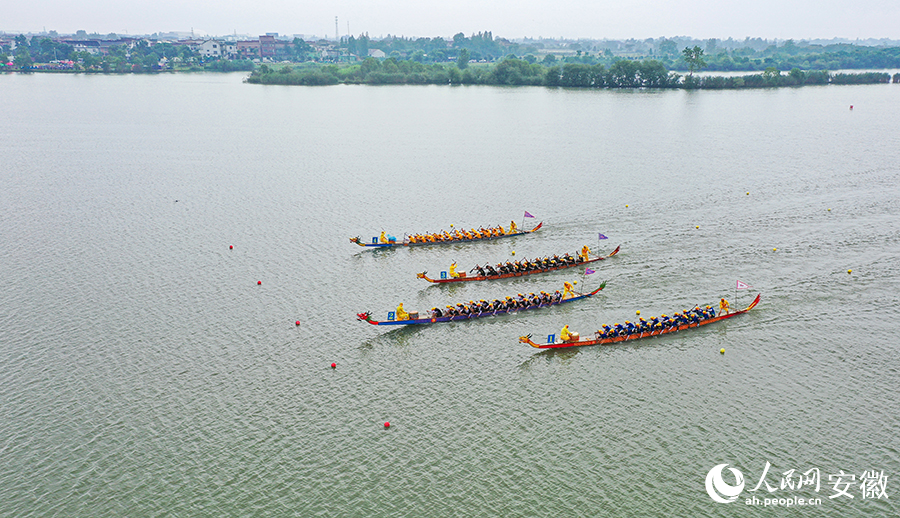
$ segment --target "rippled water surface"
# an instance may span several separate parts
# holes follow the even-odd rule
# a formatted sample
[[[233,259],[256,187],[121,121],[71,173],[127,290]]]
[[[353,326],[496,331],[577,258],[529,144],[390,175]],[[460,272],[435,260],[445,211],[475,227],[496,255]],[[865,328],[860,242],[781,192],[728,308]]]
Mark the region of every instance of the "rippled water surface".
[[[900,486],[898,318],[900,314],[900,85],[880,85],[741,91],[595,91],[477,87],[265,87],[242,84],[240,74],[103,77],[41,74],[0,76],[4,112],[0,119],[0,279],[0,516],[213,516],[758,516],[746,498],[821,498],[821,505],[778,510],[785,516],[897,515]],[[587,336],[604,324],[679,310],[725,297],[743,308],[759,292],[763,302],[749,314],[697,330],[626,344],[541,352],[516,340],[529,332],[542,341],[566,324]],[[408,310],[559,288],[570,279],[589,289],[608,279],[607,289],[591,299],[541,311],[419,328],[385,328],[358,322],[354,314],[368,310],[380,320],[401,301]],[[523,279],[432,287],[414,274],[519,258],[574,252],[585,244],[606,254],[621,243],[622,251],[587,277],[574,270]],[[536,235],[468,245],[389,250],[360,249],[347,238],[495,224],[545,225]],[[735,504],[714,503],[704,486],[711,467],[726,463],[742,472],[747,486]],[[821,489],[779,487],[786,471],[820,469]],[[871,469],[885,474],[887,498],[863,498],[860,480]],[[849,497],[835,496],[833,473],[854,473]],[[734,291],[738,278],[754,290]]]

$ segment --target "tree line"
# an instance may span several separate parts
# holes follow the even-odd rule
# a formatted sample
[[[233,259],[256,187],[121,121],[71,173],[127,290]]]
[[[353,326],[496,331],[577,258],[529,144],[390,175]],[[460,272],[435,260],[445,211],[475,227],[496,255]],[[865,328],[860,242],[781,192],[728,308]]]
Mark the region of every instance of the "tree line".
[[[248,60],[205,60],[189,46],[163,42],[150,45],[146,40],[138,40],[131,48],[121,44],[109,46],[107,55],[99,55],[84,51],[76,51],[72,45],[48,38],[33,37],[29,40],[25,35],[15,36],[15,51],[0,47],[0,63],[13,62],[16,69],[27,70],[37,63],[51,63],[63,61],[74,61],[73,70],[89,72],[122,73],[135,73],[160,71],[159,62],[163,57],[173,64],[177,62],[181,70],[213,70],[218,71],[253,70],[254,64]]]
[[[360,63],[347,66],[328,65],[299,67],[262,65],[248,77],[247,82],[257,84],[323,85],[338,84],[441,84],[535,86],[593,88],[676,88],[699,89],[752,88],[792,86],[819,84],[867,84],[892,82],[889,73],[836,74],[825,71],[805,71],[795,68],[785,74],[771,66],[762,73],[739,76],[693,76],[694,67],[702,68],[703,60],[701,51],[692,66],[690,76],[671,71],[659,60],[616,60],[608,67],[603,64],[566,63],[552,66],[529,62],[511,55],[494,64],[483,65],[424,63],[393,58],[381,60],[367,58]],[[894,74],[894,82],[900,82],[900,74]]]

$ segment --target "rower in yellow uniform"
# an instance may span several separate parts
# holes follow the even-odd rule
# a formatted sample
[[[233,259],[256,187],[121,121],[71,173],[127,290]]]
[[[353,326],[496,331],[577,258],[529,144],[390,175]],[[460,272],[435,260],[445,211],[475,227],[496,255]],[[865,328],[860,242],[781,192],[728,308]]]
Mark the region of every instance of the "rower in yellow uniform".
[[[400,303],[397,308],[396,311],[396,320],[408,320],[409,316],[407,312],[405,311],[403,307],[403,303]]]
[[[513,234],[517,232],[517,227],[514,221],[511,221],[509,234]]]
[[[564,290],[563,292],[562,299],[566,299],[568,297],[575,297],[573,284],[567,281],[565,282],[564,283]]]
[[[581,251],[580,255],[584,261],[588,261],[589,260],[589,256],[590,250],[588,246],[584,245]]]
[[[383,244],[388,243],[388,241],[385,234],[385,231],[382,231],[379,238],[379,242]]]
[[[450,265],[449,270],[449,274],[451,278],[457,278],[460,276],[459,275],[456,271],[457,265],[458,264],[454,262]]]
[[[730,308],[729,304],[727,300],[723,298],[720,299],[719,308],[719,314],[721,315],[730,313]]]

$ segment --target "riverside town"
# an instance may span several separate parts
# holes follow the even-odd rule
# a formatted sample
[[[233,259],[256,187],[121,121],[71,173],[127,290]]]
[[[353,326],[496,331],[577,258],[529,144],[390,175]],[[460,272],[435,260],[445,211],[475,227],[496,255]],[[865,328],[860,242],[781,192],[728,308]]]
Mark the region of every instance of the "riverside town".
[[[615,40],[523,38],[514,40],[495,36],[489,31],[469,35],[458,33],[451,38],[353,35],[314,36],[310,35],[229,35],[221,37],[199,37],[191,33],[168,32],[145,35],[95,34],[80,30],[73,34],[60,34],[54,31],[31,34],[0,33],[0,71],[84,73],[152,73],[186,71],[249,71],[248,83],[312,85],[333,84],[479,84],[598,88],[685,88],[730,89],[832,84],[900,83],[900,73],[894,73],[900,66],[900,42],[892,40],[770,40],[758,38],[700,40],[686,37]],[[694,75],[702,71],[728,74]]]

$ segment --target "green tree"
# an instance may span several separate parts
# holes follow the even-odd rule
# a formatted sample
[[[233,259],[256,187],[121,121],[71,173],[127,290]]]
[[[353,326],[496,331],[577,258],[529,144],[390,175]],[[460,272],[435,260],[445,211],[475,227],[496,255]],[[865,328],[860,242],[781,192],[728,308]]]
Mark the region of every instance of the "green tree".
[[[314,50],[307,42],[300,38],[295,38],[292,42],[292,48],[294,59],[298,61],[308,61],[308,55],[314,51]]]
[[[666,56],[675,55],[677,52],[677,45],[675,41],[667,39],[663,39],[659,45],[659,54]]]
[[[787,39],[781,47],[781,51],[791,56],[797,55],[799,53],[800,49],[795,43],[793,39]]]
[[[639,63],[638,70],[639,81],[646,87],[656,88],[668,86],[668,72],[663,64],[657,60],[646,60]]]
[[[637,62],[623,59],[618,59],[610,66],[608,74],[608,83],[610,87],[629,88],[641,87],[641,81],[638,77],[639,68]]]
[[[98,63],[98,59],[93,55],[88,52],[80,51],[72,54],[71,58],[76,61],[82,62],[85,67],[89,68],[96,65]]]
[[[449,84],[457,84],[461,83],[462,77],[462,73],[459,68],[455,67],[447,67],[448,80]]]
[[[470,54],[467,48],[463,48],[458,52],[457,65],[457,69],[463,70],[467,67],[470,60]]]
[[[688,75],[692,76],[694,70],[698,70],[706,66],[707,64],[703,57],[704,51],[698,46],[694,46],[693,48],[687,47],[682,51],[683,59],[689,66],[690,74]]]
[[[122,45],[111,45],[108,50],[108,54],[115,57],[120,58],[124,58],[126,55],[126,48]]]
[[[360,66],[360,70],[363,76],[370,74],[368,73],[379,72],[381,65],[379,61],[371,57],[369,57],[364,59]]]
[[[24,70],[30,67],[33,63],[33,61],[30,53],[26,47],[21,47],[16,49],[16,54],[14,60],[14,65],[18,68]]]
[[[152,69],[158,66],[160,58],[155,52],[150,52],[145,58],[144,62],[148,68]]]

